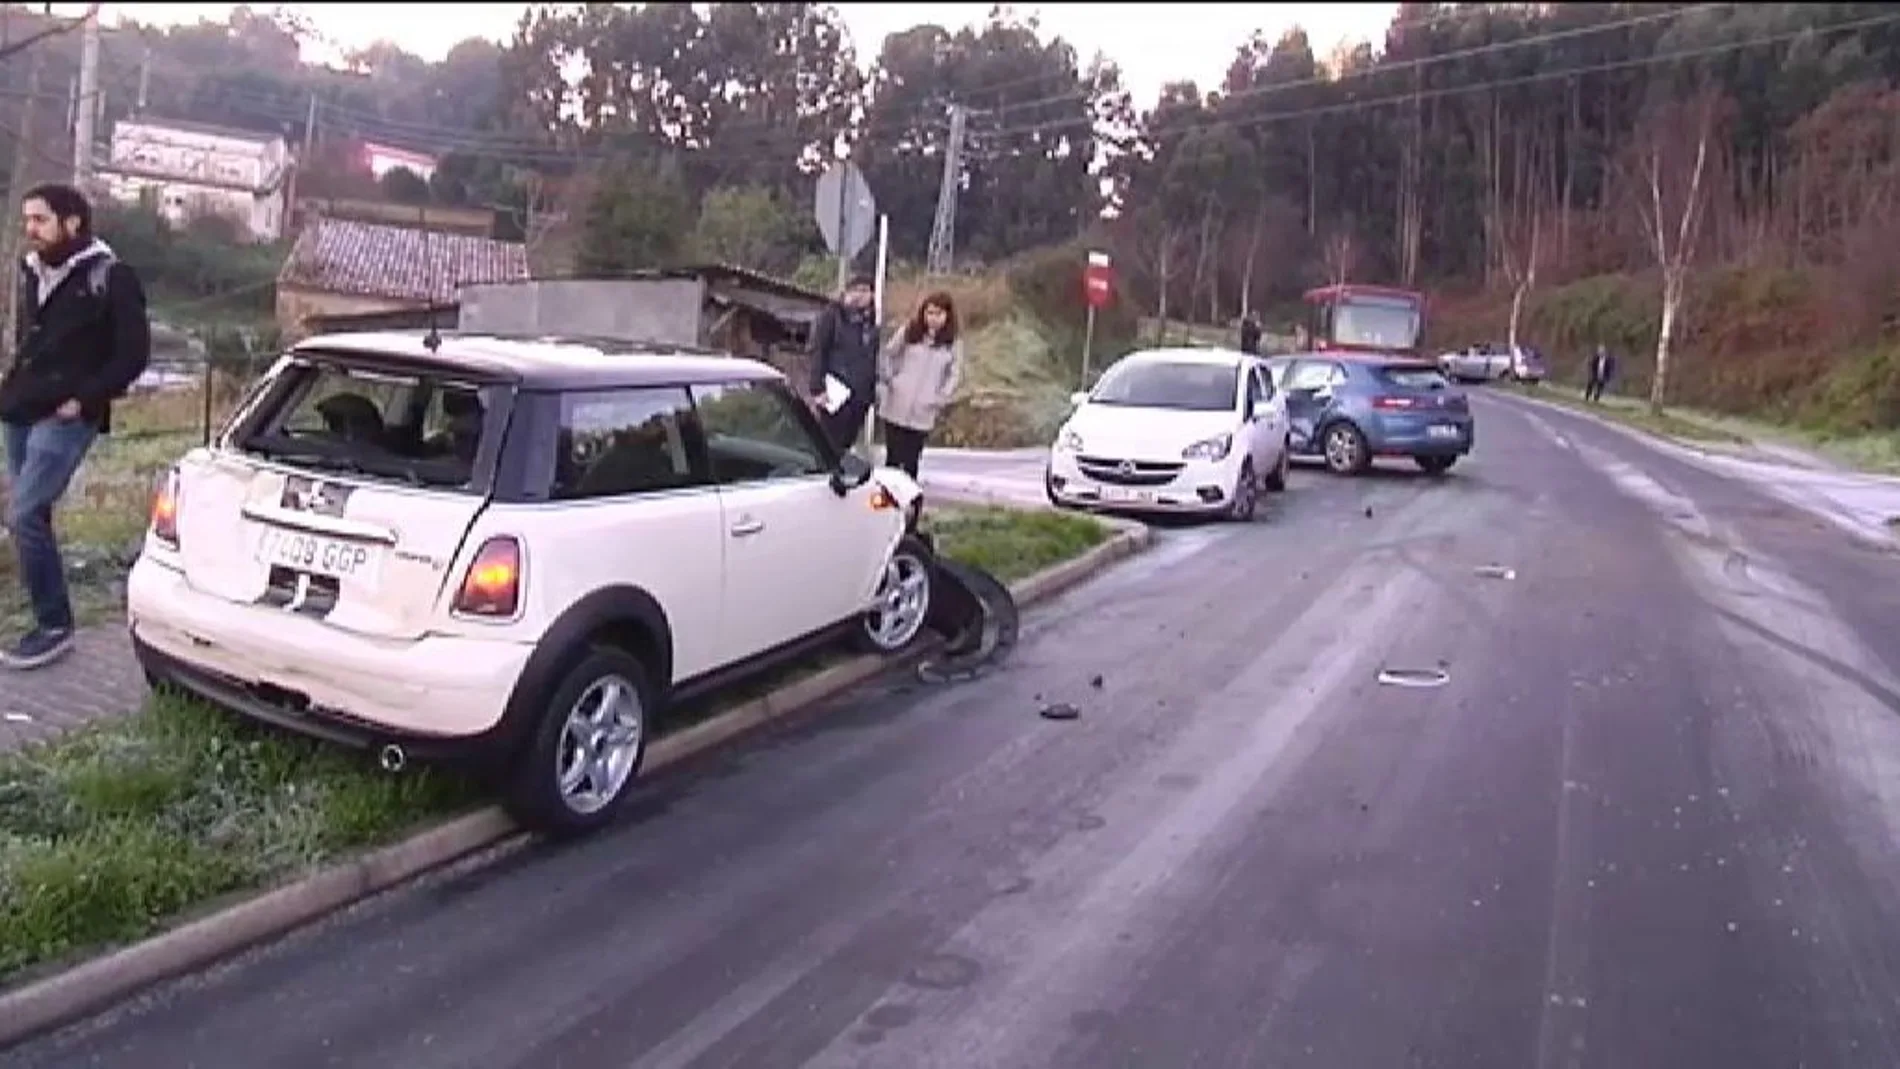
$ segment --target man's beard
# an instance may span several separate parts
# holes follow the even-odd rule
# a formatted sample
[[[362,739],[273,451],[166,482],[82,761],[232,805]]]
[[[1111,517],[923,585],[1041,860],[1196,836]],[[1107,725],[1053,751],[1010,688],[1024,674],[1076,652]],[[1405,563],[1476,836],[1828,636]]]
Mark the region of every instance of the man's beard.
[[[69,236],[36,248],[41,263],[51,267],[57,267],[89,243],[89,239],[82,236]]]

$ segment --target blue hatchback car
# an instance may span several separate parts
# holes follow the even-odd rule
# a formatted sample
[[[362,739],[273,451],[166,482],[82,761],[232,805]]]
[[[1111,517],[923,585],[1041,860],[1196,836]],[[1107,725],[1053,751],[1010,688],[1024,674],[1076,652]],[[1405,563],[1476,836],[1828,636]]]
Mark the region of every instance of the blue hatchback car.
[[[1328,353],[1276,357],[1268,364],[1285,395],[1293,455],[1323,459],[1328,469],[1337,474],[1361,474],[1379,457],[1410,457],[1425,473],[1443,474],[1474,447],[1475,424],[1465,392],[1450,383],[1435,365],[1422,360]]]

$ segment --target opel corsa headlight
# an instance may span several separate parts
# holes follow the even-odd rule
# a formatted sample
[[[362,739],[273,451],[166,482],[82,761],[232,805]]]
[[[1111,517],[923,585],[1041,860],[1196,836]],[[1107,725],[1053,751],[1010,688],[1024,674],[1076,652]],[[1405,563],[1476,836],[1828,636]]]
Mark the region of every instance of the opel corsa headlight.
[[[1233,436],[1227,432],[1214,437],[1195,442],[1184,449],[1181,455],[1186,459],[1201,459],[1219,462],[1227,457],[1232,448]]]
[[[1055,448],[1060,451],[1075,452],[1080,452],[1083,447],[1082,439],[1078,433],[1066,427],[1059,433]]]

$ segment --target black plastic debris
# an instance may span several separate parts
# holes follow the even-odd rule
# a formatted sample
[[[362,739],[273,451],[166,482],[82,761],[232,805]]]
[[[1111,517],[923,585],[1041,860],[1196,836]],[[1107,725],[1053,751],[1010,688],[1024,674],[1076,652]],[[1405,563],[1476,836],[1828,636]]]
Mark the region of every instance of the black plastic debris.
[[[1074,705],[1064,702],[1058,702],[1044,705],[1039,711],[1039,715],[1045,719],[1060,721],[1069,721],[1078,719],[1081,711]]]
[[[1094,689],[1100,690],[1104,688],[1105,683],[1103,675],[1097,674],[1092,677],[1090,681],[1090,686]]]
[[[1364,508],[1364,516],[1371,519],[1374,515],[1374,510],[1372,506],[1369,505]]]

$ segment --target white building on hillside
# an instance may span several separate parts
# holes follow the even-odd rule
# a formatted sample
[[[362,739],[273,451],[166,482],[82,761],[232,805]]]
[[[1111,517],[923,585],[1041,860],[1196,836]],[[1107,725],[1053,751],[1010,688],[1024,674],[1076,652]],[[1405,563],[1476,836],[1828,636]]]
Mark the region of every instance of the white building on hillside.
[[[293,162],[283,136],[185,121],[144,118],[117,121],[112,136],[109,158],[99,166],[99,175],[115,198],[130,203],[148,199],[173,225],[182,225],[192,217],[209,214],[225,216],[237,224],[239,233],[256,242],[275,241],[283,236],[286,219],[286,184]]]
[[[367,141],[360,143],[360,165],[379,180],[391,171],[399,168],[408,170],[424,180],[431,179],[438,165],[438,160],[429,154]]]

